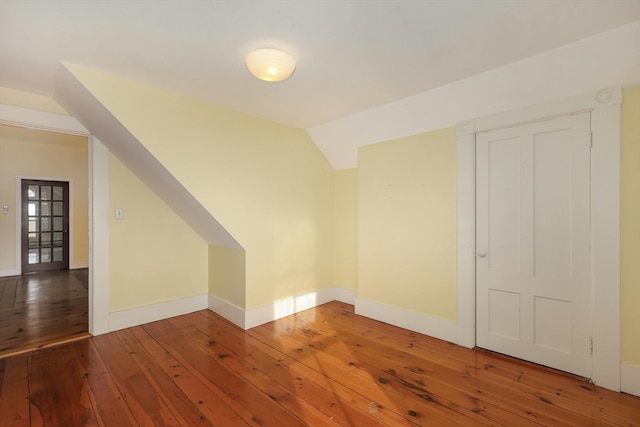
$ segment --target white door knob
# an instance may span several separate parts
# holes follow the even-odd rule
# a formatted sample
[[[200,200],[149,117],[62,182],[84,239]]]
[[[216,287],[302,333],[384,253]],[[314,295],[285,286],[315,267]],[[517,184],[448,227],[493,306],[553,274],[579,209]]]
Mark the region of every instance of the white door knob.
[[[478,250],[480,251],[476,251],[476,253],[478,257],[482,257],[482,258],[486,257],[487,254],[486,251],[484,251]]]

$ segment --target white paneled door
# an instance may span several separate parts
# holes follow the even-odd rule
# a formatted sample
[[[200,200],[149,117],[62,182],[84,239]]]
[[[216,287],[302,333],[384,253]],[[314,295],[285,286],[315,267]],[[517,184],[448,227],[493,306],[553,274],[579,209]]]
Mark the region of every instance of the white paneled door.
[[[477,346],[587,377],[592,374],[591,337],[590,222],[590,113],[582,113],[511,128],[497,130],[477,135],[476,184],[476,302]]]

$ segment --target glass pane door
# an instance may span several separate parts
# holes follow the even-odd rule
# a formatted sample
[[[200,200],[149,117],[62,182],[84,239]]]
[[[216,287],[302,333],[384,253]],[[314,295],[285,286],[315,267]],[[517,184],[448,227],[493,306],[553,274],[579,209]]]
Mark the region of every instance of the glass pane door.
[[[69,237],[68,198],[69,194],[68,182],[28,180],[22,180],[22,189],[23,210],[22,217],[22,273],[68,269],[69,263],[68,257]]]

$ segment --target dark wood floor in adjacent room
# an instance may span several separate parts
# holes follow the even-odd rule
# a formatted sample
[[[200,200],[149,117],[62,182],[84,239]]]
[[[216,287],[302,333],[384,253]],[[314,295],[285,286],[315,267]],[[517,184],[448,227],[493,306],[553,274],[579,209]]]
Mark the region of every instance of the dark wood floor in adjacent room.
[[[0,357],[44,347],[64,341],[88,336],[88,269],[43,272],[0,278]]]
[[[351,305],[333,302],[244,332],[207,310],[41,350],[0,359],[0,426],[212,426],[407,426],[492,425],[513,426],[541,426],[640,425],[640,398],[599,388],[573,376],[481,350],[471,350],[355,315]]]

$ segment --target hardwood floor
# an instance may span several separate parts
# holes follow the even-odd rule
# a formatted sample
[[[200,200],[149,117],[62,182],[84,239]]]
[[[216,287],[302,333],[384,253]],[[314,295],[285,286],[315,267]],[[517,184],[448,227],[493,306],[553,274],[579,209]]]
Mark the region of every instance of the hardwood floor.
[[[206,310],[25,354],[0,359],[0,426],[170,426],[374,426],[441,426],[460,425],[545,426],[640,425],[640,398],[602,389],[573,376],[481,350],[471,350],[355,315],[351,305],[333,302],[244,332],[210,311]]]
[[[47,272],[0,278],[0,357],[50,345],[74,338],[88,336],[88,269]]]

